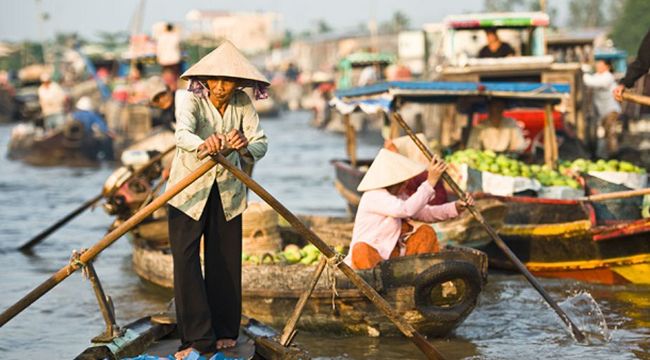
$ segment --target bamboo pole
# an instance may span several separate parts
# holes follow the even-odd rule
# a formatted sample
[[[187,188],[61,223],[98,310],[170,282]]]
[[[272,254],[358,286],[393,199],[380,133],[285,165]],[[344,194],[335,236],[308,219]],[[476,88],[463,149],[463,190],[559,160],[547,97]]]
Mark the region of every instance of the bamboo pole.
[[[356,131],[351,123],[350,118],[350,114],[344,114],[343,117],[345,129],[346,139],[346,146],[348,157],[350,161],[352,167],[356,167],[357,163],[356,138]]]
[[[550,167],[554,169],[557,159],[557,144],[554,123],[552,115],[552,105],[547,103],[545,107],[544,130],[544,154],[545,164]]]
[[[99,194],[83,203],[83,204],[55,223],[47,228],[19,247],[18,250],[25,252],[30,250],[41,242],[47,237],[56,231],[64,225],[87,209],[97,203],[105,195],[100,192]],[[161,153],[158,154],[151,159],[141,167],[130,174],[125,181],[127,181],[141,174],[151,166],[156,163],[166,155],[175,149],[175,144]],[[112,196],[117,191],[116,187],[106,194],[106,198]]]
[[[209,159],[200,166],[193,172],[155,199],[148,205],[136,213],[127,220],[105,236],[98,242],[81,255],[78,263],[71,262],[59,270],[49,278],[31,291],[17,302],[0,314],[0,327],[4,326],[10,320],[21,312],[85,264],[91,261],[104,250],[122,236],[149,216],[159,208],[165,205],[168,201],[211,169],[217,164],[214,160]]]
[[[550,296],[539,282],[521,262],[490,225],[485,220],[482,215],[475,206],[469,206],[468,210],[481,225],[495,243],[503,252],[506,256],[525,277],[533,287],[534,287],[568,327],[578,342],[583,342],[586,338],[581,331]],[[429,150],[414,133],[398,113],[394,113],[394,118],[402,127],[426,157],[431,160],[433,156]],[[467,199],[467,195],[446,172],[442,174],[442,178],[452,189],[457,196],[461,199]]]
[[[419,348],[428,359],[444,359],[443,355],[429,342],[416,329],[394,310],[386,300],[382,298],[380,294],[368,284],[349,266],[345,262],[341,261],[335,264],[369,300],[392,321],[401,332]],[[221,153],[211,157],[230,172],[276,211],[281,216],[285,219],[300,233],[311,243],[316,246],[325,257],[332,258],[338,254],[323,241],[311,230],[307,227],[291,212],[260,185],[252,179],[240,169],[232,164]]]
[[[318,265],[312,276],[309,284],[306,290],[301,295],[297,303],[291,316],[284,327],[280,340],[280,344],[284,346],[288,346],[295,335],[295,329],[304,308],[307,302],[318,282],[327,263],[327,258],[322,257],[318,264]]]

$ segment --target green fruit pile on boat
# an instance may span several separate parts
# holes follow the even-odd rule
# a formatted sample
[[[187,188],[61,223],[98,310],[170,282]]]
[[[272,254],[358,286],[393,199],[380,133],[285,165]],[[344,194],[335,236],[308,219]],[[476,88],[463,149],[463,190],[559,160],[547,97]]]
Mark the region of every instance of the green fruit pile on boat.
[[[593,161],[586,159],[577,159],[572,162],[567,161],[560,163],[560,170],[569,169],[574,171],[583,172],[623,172],[630,173],[645,174],[646,170],[631,163],[626,161],[621,161],[613,159],[609,160],[600,159],[595,161]]]
[[[471,168],[484,172],[488,172],[505,176],[514,177],[521,177],[533,179],[537,179],[543,186],[566,186],[577,189],[581,188],[580,183],[570,176],[566,175],[547,166],[534,164],[530,165],[501,154],[497,155],[495,152],[488,150],[484,151],[473,149],[465,149],[447,156],[446,161],[453,164],[466,164]]]
[[[269,265],[273,264],[286,265],[298,264],[309,265],[315,264],[321,259],[322,255],[320,251],[314,245],[309,244],[301,248],[293,243],[285,247],[283,251],[274,253],[265,253],[263,256],[242,254],[242,260],[244,264],[259,265]],[[335,251],[340,254],[345,254],[345,248],[342,246],[335,246]]]

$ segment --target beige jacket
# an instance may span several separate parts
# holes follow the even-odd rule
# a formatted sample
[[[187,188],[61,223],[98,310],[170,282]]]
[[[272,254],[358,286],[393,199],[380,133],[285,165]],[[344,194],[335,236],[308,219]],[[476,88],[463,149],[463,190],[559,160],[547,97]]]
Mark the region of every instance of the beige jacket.
[[[267,139],[259,123],[259,118],[249,97],[243,91],[237,90],[233,95],[223,117],[207,98],[201,98],[191,93],[183,93],[184,98],[179,100],[176,111],[177,124],[175,134],[177,147],[167,186],[171,187],[199,167],[203,161],[197,159],[197,149],[213,132],[224,134],[234,129],[241,129],[249,142],[247,156],[243,156],[236,152],[232,153],[226,158],[237,166],[241,166],[241,161],[254,162],[264,156],[267,150]],[[208,197],[214,181],[217,180],[226,220],[230,220],[242,213],[247,206],[245,185],[218,164],[208,172],[169,201],[169,204],[184,212],[195,220],[199,219],[207,202]]]
[[[468,140],[467,147],[482,150],[491,150],[497,152],[520,152],[526,149],[528,145],[521,128],[513,119],[505,117],[501,119],[499,126],[494,124],[488,120],[472,128]]]

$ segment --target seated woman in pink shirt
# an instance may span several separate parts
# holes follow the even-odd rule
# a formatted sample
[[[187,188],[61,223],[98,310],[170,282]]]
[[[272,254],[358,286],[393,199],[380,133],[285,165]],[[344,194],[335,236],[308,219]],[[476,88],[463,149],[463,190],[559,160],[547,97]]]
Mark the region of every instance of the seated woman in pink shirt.
[[[435,232],[430,225],[420,225],[415,231],[408,221],[412,219],[427,223],[442,221],[456,217],[469,205],[473,204],[473,199],[469,198],[467,203],[460,200],[439,205],[427,205],[436,195],[434,187],[447,168],[447,164],[435,156],[429,167],[382,148],[357,189],[363,192],[356,215],[350,251],[345,260],[348,265],[357,270],[370,269],[382,261],[397,256],[438,252],[439,248]],[[405,195],[403,189],[408,180],[427,170],[427,180],[422,183],[412,195]]]

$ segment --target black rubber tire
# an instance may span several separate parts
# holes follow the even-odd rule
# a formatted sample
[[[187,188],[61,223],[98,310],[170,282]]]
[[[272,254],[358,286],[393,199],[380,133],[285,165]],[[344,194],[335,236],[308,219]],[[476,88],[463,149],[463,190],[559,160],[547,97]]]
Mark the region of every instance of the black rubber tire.
[[[450,260],[432,266],[421,273],[416,277],[415,282],[414,300],[417,310],[424,316],[438,319],[442,321],[457,321],[466,317],[475,307],[480,293],[482,289],[481,276],[477,268],[472,263],[461,261],[454,261]],[[465,282],[466,291],[459,303],[449,307],[442,307],[434,305],[430,303],[430,293],[434,287],[451,280],[459,279]]]

